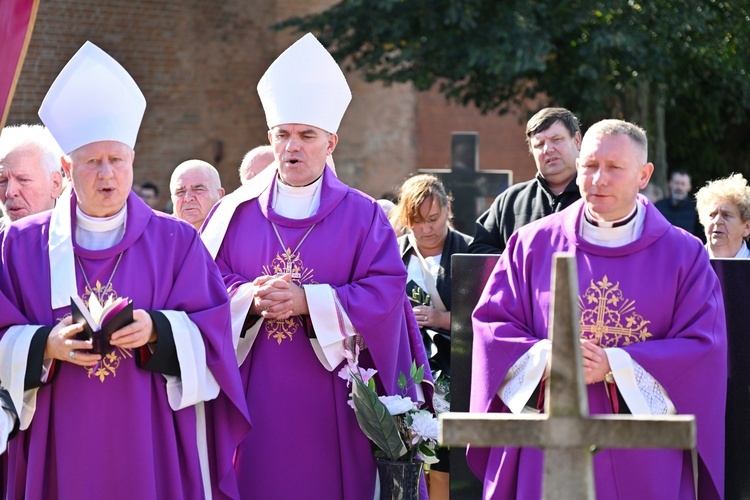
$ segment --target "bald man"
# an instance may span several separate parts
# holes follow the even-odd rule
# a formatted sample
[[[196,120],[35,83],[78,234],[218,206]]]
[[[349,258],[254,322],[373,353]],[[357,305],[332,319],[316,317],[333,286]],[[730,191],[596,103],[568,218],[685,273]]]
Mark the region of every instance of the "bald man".
[[[196,230],[200,228],[213,205],[223,197],[226,191],[222,188],[218,171],[210,164],[204,161],[194,159],[186,161],[177,166],[172,175],[170,182],[170,191],[176,217],[190,223]]]
[[[262,145],[256,147],[251,150],[243,157],[239,170],[240,180],[243,185],[248,183],[252,178],[263,170],[274,161],[274,153],[271,145]]]

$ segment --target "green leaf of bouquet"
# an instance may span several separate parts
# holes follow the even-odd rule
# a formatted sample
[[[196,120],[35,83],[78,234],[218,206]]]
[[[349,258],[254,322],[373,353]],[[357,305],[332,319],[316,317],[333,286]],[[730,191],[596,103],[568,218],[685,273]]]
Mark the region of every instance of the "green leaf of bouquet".
[[[430,448],[427,442],[424,442],[419,445],[419,453],[423,455],[432,457],[436,455],[435,451]]]
[[[398,386],[400,389],[404,389],[406,387],[407,381],[406,377],[402,371],[399,375],[397,382]]]
[[[379,400],[376,393],[368,388],[362,381],[355,377],[355,383],[353,387],[352,398],[355,409],[355,414],[361,429],[370,440],[387,455],[389,460],[397,460],[408,451],[400,436],[398,428],[393,418],[388,411],[387,407]]]
[[[415,384],[419,384],[423,381],[424,377],[424,365],[421,365],[414,376],[413,375],[414,382]]]

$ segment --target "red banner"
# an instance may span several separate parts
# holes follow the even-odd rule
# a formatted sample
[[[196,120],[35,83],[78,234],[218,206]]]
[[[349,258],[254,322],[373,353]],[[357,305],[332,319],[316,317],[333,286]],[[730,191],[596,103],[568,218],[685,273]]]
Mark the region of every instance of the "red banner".
[[[4,125],[8,115],[12,98],[21,70],[36,16],[39,0],[0,0],[0,130]]]

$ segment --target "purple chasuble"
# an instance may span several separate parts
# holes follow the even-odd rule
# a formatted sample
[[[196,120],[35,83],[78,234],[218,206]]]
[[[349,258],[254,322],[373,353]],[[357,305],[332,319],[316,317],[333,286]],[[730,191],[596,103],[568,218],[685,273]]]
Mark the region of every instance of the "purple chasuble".
[[[173,412],[167,400],[167,383],[163,375],[137,367],[133,350],[116,348],[92,370],[56,360],[53,377],[37,390],[36,411],[29,427],[9,444],[8,498],[34,499],[129,498],[150,499],[201,499],[204,495],[196,433],[197,414],[194,406]],[[201,331],[207,365],[222,390],[216,399],[205,404],[208,451],[213,498],[237,498],[238,492],[232,465],[234,450],[250,428],[232,344],[229,303],[222,278],[193,227],[170,216],[155,213],[132,192],[127,201],[127,223],[123,240],[110,249],[93,251],[78,247],[73,236],[73,247],[93,288],[106,285],[121,253],[122,257],[111,281],[112,291],[133,300],[134,309],[184,311]],[[24,323],[51,327],[69,313],[69,306],[51,311],[48,242],[50,212],[22,219],[3,234],[1,291],[12,302],[12,311],[3,310],[0,326],[4,335],[7,327]],[[86,284],[77,261],[76,274],[78,293],[83,295]],[[71,196],[72,232],[75,236],[75,196]]]
[[[599,339],[603,347],[621,347],[663,387],[679,413],[696,415],[699,462],[698,499],[722,498],[724,489],[724,420],[727,367],[726,327],[720,287],[705,250],[696,238],[670,225],[651,203],[639,196],[638,201],[646,212],[641,238],[620,248],[608,248],[588,243],[577,233],[585,202],[579,201],[567,209],[524,227],[514,234],[488,282],[473,315],[474,335],[471,412],[508,412],[497,393],[508,370],[534,343],[547,337],[550,300],[550,282],[553,252],[574,253],[577,264],[582,337]],[[690,452],[678,450],[605,450],[594,454],[594,473],[597,499],[665,498],[676,499],[695,498]],[[485,498],[506,499],[534,499],[542,496],[543,453],[535,448],[470,448],[467,455],[471,467],[484,484]],[[589,410],[593,414],[611,413],[604,382],[588,385]]]
[[[270,206],[276,178],[258,198],[243,203],[235,211],[216,259],[231,295],[237,287],[261,275],[273,274],[286,268],[283,257],[286,246],[293,252],[313,223],[313,228],[292,258],[298,284],[328,284],[334,289],[344,309],[367,346],[360,356],[360,367],[378,369],[377,379],[382,393],[398,394],[397,379],[400,372],[408,374],[413,355],[418,364],[428,365],[417,326],[404,293],[406,273],[400,258],[394,232],[377,204],[370,198],[340,182],[330,170],[326,169],[321,187],[320,206],[316,214],[306,219],[296,220],[279,216]],[[376,469],[370,442],[360,430],[353,409],[347,405],[349,390],[344,380],[338,377],[340,366],[330,373],[318,361],[299,316],[283,321],[265,321],[240,371],[245,384],[249,413],[253,422],[253,430],[241,445],[237,455],[236,468],[242,498],[365,499],[374,498]],[[285,248],[279,242],[271,223],[275,223]]]

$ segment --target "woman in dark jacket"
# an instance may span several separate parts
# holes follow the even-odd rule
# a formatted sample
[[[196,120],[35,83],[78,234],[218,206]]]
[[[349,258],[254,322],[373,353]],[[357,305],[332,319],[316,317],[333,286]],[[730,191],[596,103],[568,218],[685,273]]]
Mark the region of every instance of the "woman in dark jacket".
[[[401,254],[408,273],[406,293],[412,301],[414,313],[421,329],[426,349],[430,358],[430,366],[435,382],[434,408],[438,414],[449,410],[451,275],[451,256],[455,253],[466,253],[472,238],[451,228],[451,198],[441,181],[433,175],[420,174],[406,180],[400,190],[399,203],[391,214],[391,220],[406,229],[408,233],[398,239]],[[448,498],[449,472],[448,449],[442,448],[437,451],[438,463],[431,466],[428,478],[430,498],[434,500]]]

